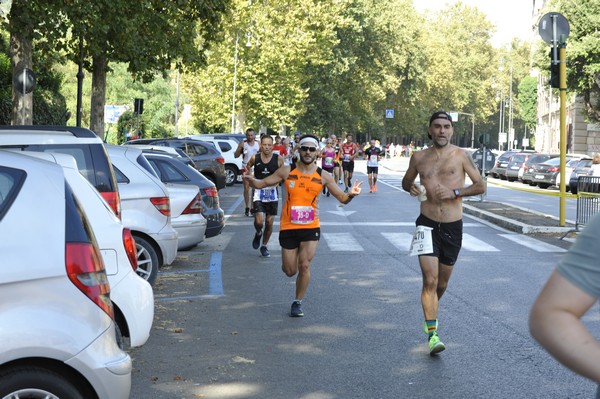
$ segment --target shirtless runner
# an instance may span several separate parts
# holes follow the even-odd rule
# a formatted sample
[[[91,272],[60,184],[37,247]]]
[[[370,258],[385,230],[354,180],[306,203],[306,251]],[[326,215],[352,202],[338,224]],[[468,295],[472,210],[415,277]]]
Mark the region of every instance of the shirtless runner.
[[[433,252],[419,256],[419,262],[422,273],[423,283],[421,298],[425,320],[424,329],[428,336],[430,354],[435,354],[446,349],[437,334],[438,323],[437,319],[439,302],[447,287],[455,263],[462,245],[462,197],[483,194],[485,186],[481,176],[471,157],[462,149],[450,143],[453,132],[452,120],[448,112],[438,111],[431,116],[428,131],[429,137],[432,141],[432,147],[414,153],[410,159],[408,168],[402,182],[402,188],[413,196],[421,195],[420,186],[425,186],[427,200],[421,202],[419,216],[416,221],[417,226],[423,225],[432,228],[431,233]],[[473,184],[465,187],[465,174],[469,176]],[[418,175],[420,179],[420,185],[414,183]]]

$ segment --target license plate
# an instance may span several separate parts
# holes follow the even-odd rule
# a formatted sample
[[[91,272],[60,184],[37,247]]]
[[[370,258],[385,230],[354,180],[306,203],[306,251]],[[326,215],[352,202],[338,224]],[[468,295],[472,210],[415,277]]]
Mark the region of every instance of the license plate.
[[[535,175],[534,178],[537,179],[542,179],[545,177],[542,175]]]

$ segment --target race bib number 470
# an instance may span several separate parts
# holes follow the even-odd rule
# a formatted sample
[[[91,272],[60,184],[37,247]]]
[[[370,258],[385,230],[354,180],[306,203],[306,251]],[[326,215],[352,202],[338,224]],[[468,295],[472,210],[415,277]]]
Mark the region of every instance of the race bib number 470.
[[[416,229],[413,236],[409,251],[409,256],[413,256],[420,255],[429,254],[433,252],[432,236],[432,228],[430,227],[419,225]]]

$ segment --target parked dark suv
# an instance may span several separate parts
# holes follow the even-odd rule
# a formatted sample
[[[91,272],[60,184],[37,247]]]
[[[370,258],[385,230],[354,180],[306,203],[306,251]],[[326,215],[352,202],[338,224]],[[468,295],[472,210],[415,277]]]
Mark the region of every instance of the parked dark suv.
[[[102,140],[91,130],[79,127],[67,126],[20,125],[10,126],[0,126],[0,148],[11,149],[17,149],[23,151],[34,151],[60,153],[71,155],[75,160],[81,174],[96,188],[119,217],[120,215],[120,201],[115,174]]]
[[[127,145],[149,144],[175,148],[182,150],[193,160],[197,169],[206,177],[214,183],[218,190],[223,189],[226,185],[226,177],[224,165],[225,161],[219,149],[213,143],[203,142],[194,139],[176,138],[169,138],[167,139],[145,139],[133,140],[123,143]]]

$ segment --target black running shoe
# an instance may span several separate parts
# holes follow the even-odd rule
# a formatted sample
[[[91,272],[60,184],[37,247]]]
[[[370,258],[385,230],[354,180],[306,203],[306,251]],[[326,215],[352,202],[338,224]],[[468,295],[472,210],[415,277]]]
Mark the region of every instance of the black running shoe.
[[[250,208],[245,208],[245,216],[250,216],[249,209]]]
[[[270,254],[266,246],[265,247],[264,245],[260,247],[261,256],[266,257],[270,257]]]
[[[261,235],[262,237],[262,232],[256,232],[254,238],[252,242],[252,246],[254,249],[258,249],[260,245]]]
[[[291,306],[290,318],[291,317],[302,317],[305,315],[304,314],[301,308],[301,303],[298,301],[294,301]]]

